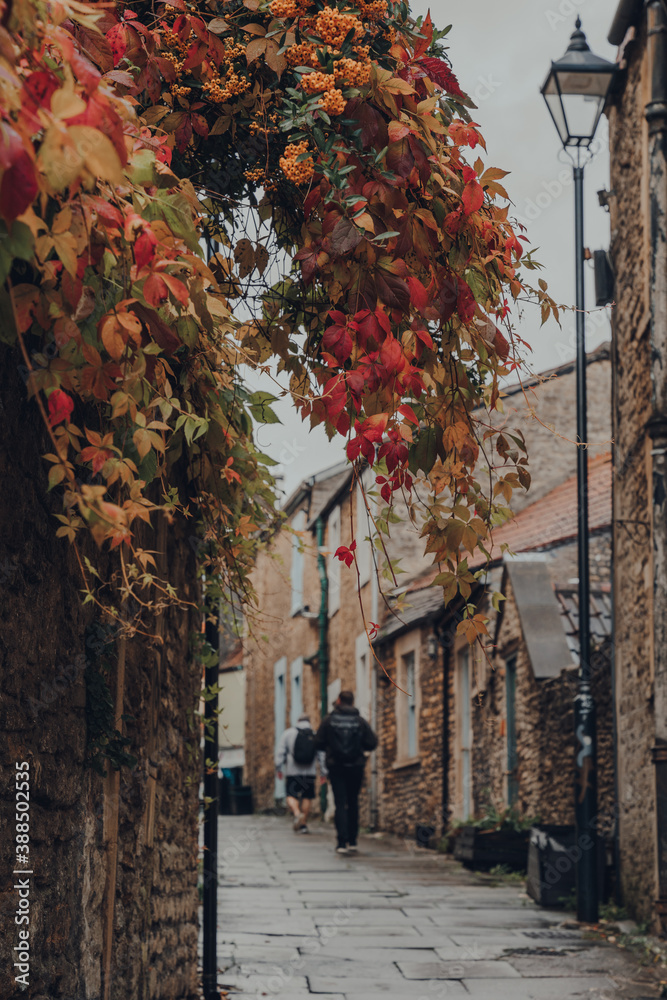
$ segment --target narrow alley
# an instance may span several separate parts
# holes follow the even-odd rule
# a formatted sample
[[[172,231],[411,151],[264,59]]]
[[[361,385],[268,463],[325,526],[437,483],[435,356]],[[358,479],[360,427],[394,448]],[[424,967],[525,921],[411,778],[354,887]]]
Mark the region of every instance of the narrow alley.
[[[657,976],[639,966],[627,951],[585,937],[567,913],[539,909],[525,896],[522,884],[492,885],[490,877],[469,873],[448,857],[416,849],[413,844],[390,837],[362,836],[358,856],[336,857],[331,828],[314,825],[311,836],[294,835],[287,818],[279,816],[225,817],[220,821],[220,872],[218,936],[219,984],[232,1000],[253,997],[299,998],[313,995],[322,1000],[440,1000],[465,996],[481,1000],[647,1000],[661,995]]]

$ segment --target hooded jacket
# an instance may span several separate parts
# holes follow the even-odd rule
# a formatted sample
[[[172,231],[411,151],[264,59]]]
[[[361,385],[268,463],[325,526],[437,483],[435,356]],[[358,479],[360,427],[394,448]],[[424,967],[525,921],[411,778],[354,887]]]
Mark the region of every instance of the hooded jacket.
[[[377,737],[366,720],[361,716],[358,709],[354,706],[339,705],[322,721],[316,736],[316,745],[319,750],[325,751],[327,768],[339,766],[363,766],[365,762],[365,752],[373,751],[377,746],[378,742]],[[360,728],[360,744],[361,750],[356,761],[346,764],[342,761],[336,759],[336,742],[332,732],[338,727],[347,727],[354,724],[355,718]]]
[[[315,777],[317,772],[317,763],[319,763],[321,774],[326,777],[326,769],[324,753],[318,752],[311,764],[300,764],[294,760],[293,752],[298,729],[310,729],[312,724],[307,720],[302,720],[286,730],[282,735],[275,753],[275,766],[277,771],[283,772],[286,777],[295,776],[302,776]]]

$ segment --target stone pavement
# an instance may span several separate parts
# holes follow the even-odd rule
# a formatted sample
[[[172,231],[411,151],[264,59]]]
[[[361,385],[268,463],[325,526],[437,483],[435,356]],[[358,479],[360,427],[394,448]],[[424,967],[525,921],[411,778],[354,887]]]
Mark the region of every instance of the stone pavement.
[[[561,912],[541,910],[524,896],[521,885],[490,886],[489,878],[467,872],[452,860],[391,837],[361,837],[359,856],[342,858],[335,855],[332,827],[315,824],[311,836],[294,834],[286,817],[221,817],[218,946],[221,988],[228,991],[230,1000],[253,997],[314,998],[323,1000],[440,1000],[467,996],[477,1000],[636,1000],[660,996],[656,980],[624,951],[586,938]]]

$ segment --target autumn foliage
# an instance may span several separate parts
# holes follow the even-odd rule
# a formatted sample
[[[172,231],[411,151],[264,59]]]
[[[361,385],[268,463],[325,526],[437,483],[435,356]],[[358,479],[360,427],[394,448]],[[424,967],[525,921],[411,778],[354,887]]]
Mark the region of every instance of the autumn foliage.
[[[398,491],[409,499],[418,484],[427,549],[441,566],[446,597],[469,594],[472,580],[463,554],[487,545],[490,529],[506,517],[512,490],[529,482],[520,439],[504,436],[485,415],[500,404],[499,380],[519,363],[508,322],[509,303],[528,292],[521,269],[534,267],[511,220],[502,171],[484,163],[485,144],[429,20],[417,26],[403,5],[382,0],[257,0],[199,3],[89,3],[53,0],[35,20],[32,6],[5,2],[0,30],[1,97],[0,192],[3,340],[20,351],[51,437],[49,483],[64,490],[58,533],[77,543],[82,531],[121,554],[125,595],[154,581],[152,555],[137,546],[136,524],[160,511],[194,517],[206,542],[210,567],[233,589],[245,588],[257,527],[266,521],[271,501],[268,461],[252,445],[252,417],[262,420],[265,401],[244,390],[238,365],[265,365],[272,357],[304,417],[346,438],[349,461],[375,466],[381,496],[388,505]],[[277,275],[262,239],[234,238],[240,211],[269,223],[282,263]],[[543,319],[553,305],[541,286]],[[178,491],[176,468],[189,485]],[[339,557],[353,562],[354,544]],[[261,292],[247,290],[264,276]]]

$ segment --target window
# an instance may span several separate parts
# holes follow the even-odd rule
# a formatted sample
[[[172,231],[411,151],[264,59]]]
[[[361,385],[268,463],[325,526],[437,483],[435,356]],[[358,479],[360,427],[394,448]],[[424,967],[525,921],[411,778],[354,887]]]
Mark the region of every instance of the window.
[[[355,701],[360,713],[365,719],[370,720],[370,673],[369,666],[371,653],[367,636],[365,632],[357,637],[355,644],[356,672],[356,688]]]
[[[335,558],[335,553],[341,543],[341,512],[340,507],[335,507],[329,515],[327,529],[328,571],[329,593],[328,598],[329,616],[331,617],[340,607],[341,561]]]
[[[457,783],[456,796],[458,804],[458,818],[466,820],[472,816],[472,790],[471,703],[471,660],[469,646],[459,650],[457,655],[456,716],[457,742],[456,750],[457,760]]]
[[[291,614],[295,616],[303,607],[304,564],[303,539],[298,535],[292,535],[291,568],[290,572],[291,584]],[[294,517],[292,521],[292,527],[295,532],[304,532],[306,525],[306,516],[305,511],[301,510]]]
[[[407,753],[408,757],[415,757],[417,752],[416,695],[415,660],[414,652],[411,652],[403,657],[405,683],[407,694]]]
[[[419,758],[419,722],[420,706],[419,667],[417,645],[420,635],[413,632],[399,639],[395,648],[397,667],[396,714],[397,730],[397,747],[395,767],[405,766],[417,763]]]
[[[372,536],[372,525],[369,518],[362,488],[358,484],[356,492],[356,499],[355,535],[357,542],[357,548],[356,552],[361,586],[365,585],[370,580],[372,567],[371,541],[366,539]]]
[[[292,662],[290,670],[291,684],[290,715],[290,724],[294,726],[303,712],[303,692],[302,687],[303,665],[303,658],[300,657]]]
[[[274,664],[274,753],[277,749],[279,741],[286,727],[286,713],[287,709],[286,686],[287,658],[283,657]],[[285,780],[275,777],[275,799],[284,799],[285,791]]]
[[[507,771],[507,803],[510,807],[516,805],[519,795],[516,711],[516,656],[511,656],[506,661],[505,681],[506,687]]]

